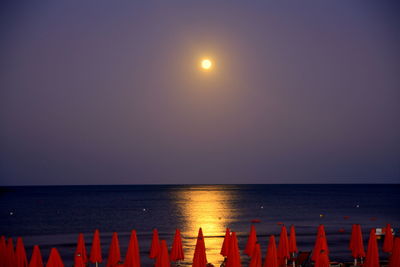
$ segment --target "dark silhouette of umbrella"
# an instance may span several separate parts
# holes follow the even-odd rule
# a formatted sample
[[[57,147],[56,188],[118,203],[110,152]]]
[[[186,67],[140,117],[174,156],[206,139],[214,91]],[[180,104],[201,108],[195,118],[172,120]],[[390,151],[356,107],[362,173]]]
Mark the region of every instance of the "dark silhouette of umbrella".
[[[277,253],[278,259],[278,263],[281,267],[283,265],[285,266],[287,265],[287,261],[290,257],[289,250],[289,245],[287,231],[285,225],[282,225],[281,229],[281,233],[280,235],[278,249]]]
[[[78,236],[77,246],[75,252],[74,257],[77,257],[78,253],[79,254],[84,264],[86,264],[88,260],[87,257],[87,252],[84,239],[84,236],[81,232]]]
[[[171,251],[170,256],[171,261],[175,261],[184,260],[184,255],[181,237],[180,230],[178,229],[176,229],[174,238]]]
[[[313,261],[316,262],[322,250],[328,255],[329,255],[329,250],[328,248],[326,236],[324,227],[321,223],[318,228],[316,240],[313,251],[312,258]]]
[[[379,267],[379,256],[375,229],[371,229],[368,245],[366,257],[365,262],[363,266],[366,267]]]
[[[238,246],[238,242],[235,231],[234,233],[233,231],[231,234],[230,246],[226,264],[226,267],[241,267],[240,252]]]
[[[64,265],[62,261],[61,257],[57,249],[56,248],[52,248],[50,252],[50,254],[47,262],[46,267],[64,267]]]
[[[45,266],[43,264],[42,256],[38,245],[34,245],[32,255],[29,263],[29,267],[41,267]]]
[[[206,252],[204,239],[201,227],[199,230],[195,248],[193,260],[192,267],[205,267],[207,263],[207,262]]]
[[[230,242],[231,239],[230,230],[229,228],[226,228],[226,231],[224,239],[220,253],[222,256],[227,257],[229,252]]]
[[[92,245],[90,253],[90,262],[95,263],[97,267],[99,265],[97,264],[102,262],[102,255],[100,237],[99,231],[100,230],[96,229],[93,236]]]
[[[352,255],[354,259],[354,266],[357,266],[357,259],[361,257],[361,259],[365,257],[365,254],[363,242],[361,227],[359,224],[353,224],[349,248],[352,252]]]
[[[159,238],[158,231],[155,227],[153,230],[152,242],[151,243],[150,253],[149,257],[152,259],[155,259],[157,257],[160,250],[160,243]]]
[[[261,267],[262,265],[261,250],[259,242],[258,244],[257,242],[253,251],[253,253],[251,257],[251,261],[250,262],[249,267]]]
[[[16,267],[27,267],[28,265],[27,257],[25,248],[21,237],[18,237],[17,240],[15,252]]]
[[[165,240],[161,240],[160,245],[160,249],[159,253],[157,257],[155,266],[158,267],[170,267],[170,261],[168,253],[168,249],[167,244]]]
[[[387,253],[391,253],[393,248],[393,234],[391,230],[391,225],[389,224],[387,224],[385,228],[385,233],[384,242],[382,250]]]
[[[5,263],[5,267],[15,267],[16,263],[15,255],[14,251],[14,247],[12,238],[8,238],[6,246],[6,252]]]
[[[251,257],[254,249],[255,245],[257,242],[256,230],[254,225],[251,225],[250,233],[249,234],[245,249],[244,253]]]
[[[395,239],[394,237],[394,243],[392,253],[390,257],[389,263],[389,267],[396,267],[400,266],[400,237],[396,237]]]
[[[274,235],[271,235],[269,239],[266,255],[263,267],[278,267],[278,261],[276,244]]]
[[[118,236],[116,232],[113,233],[113,234],[108,256],[107,263],[106,267],[113,267],[121,261],[120,247],[119,246]]]
[[[127,251],[124,264],[125,267],[140,267],[140,253],[139,246],[137,238],[137,235],[135,230],[132,230],[130,240]]]
[[[0,267],[5,267],[6,255],[6,240],[4,236],[1,236],[0,239]]]

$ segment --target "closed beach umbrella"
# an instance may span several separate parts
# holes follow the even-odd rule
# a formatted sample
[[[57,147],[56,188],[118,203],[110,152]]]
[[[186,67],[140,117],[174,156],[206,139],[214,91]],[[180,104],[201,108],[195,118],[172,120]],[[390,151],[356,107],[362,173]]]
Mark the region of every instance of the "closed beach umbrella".
[[[259,242],[258,244],[257,242],[253,251],[253,253],[251,257],[251,261],[250,262],[249,267],[261,267],[262,265],[261,250]]]
[[[245,249],[244,253],[251,257],[256,243],[257,243],[257,239],[255,227],[254,225],[251,225],[250,233],[249,234]]]
[[[364,258],[365,256],[364,246],[363,241],[361,227],[359,224],[353,224],[350,242],[350,250],[352,251],[352,255],[354,259],[354,264],[356,267],[357,263],[357,258]]]
[[[81,232],[78,236],[78,240],[77,245],[74,256],[77,257],[78,253],[79,254],[84,264],[86,264],[88,260],[87,257],[87,253],[84,238],[84,236]]]
[[[18,237],[17,240],[15,252],[16,267],[27,267],[28,265],[28,264],[25,247],[24,246],[23,241],[21,237]]]
[[[50,254],[47,262],[46,267],[64,267],[64,265],[62,261],[61,257],[57,249],[56,248],[52,248],[50,252]]]
[[[313,251],[312,258],[312,259],[315,263],[318,257],[319,257],[320,253],[322,250],[325,251],[326,254],[330,254],[329,253],[326,236],[324,227],[321,223],[318,228],[316,240]]]
[[[271,235],[269,239],[266,255],[263,267],[278,267],[278,262],[276,244],[274,235]]]
[[[229,256],[228,255],[230,244],[231,235],[230,234],[230,229],[228,228],[226,228],[226,231],[224,239],[221,250],[220,254],[225,257]]]
[[[29,267],[41,267],[45,266],[43,264],[42,256],[38,245],[34,245],[32,255],[29,263]]]
[[[74,266],[72,267],[84,267],[86,266],[83,259],[82,255],[78,253],[78,255],[77,253],[74,257]]]
[[[207,263],[207,262],[206,252],[204,239],[201,227],[199,230],[195,248],[193,260],[192,267],[205,267]]]
[[[8,238],[6,246],[5,264],[4,266],[7,267],[15,267],[15,262],[16,264],[14,249],[13,242],[12,238]]]
[[[289,244],[289,253],[294,254],[298,252],[296,237],[295,229],[294,225],[291,225],[290,229]]]
[[[395,239],[394,237],[394,243],[392,253],[390,257],[389,266],[390,267],[396,267],[400,266],[400,237],[396,237]]]
[[[159,238],[158,231],[155,227],[153,230],[153,233],[151,245],[149,258],[154,259],[156,258],[160,250],[160,243]]]
[[[158,267],[170,267],[170,261],[168,253],[168,249],[167,244],[165,240],[161,240],[160,245],[160,249],[159,253],[157,257],[155,266]]]
[[[378,267],[380,266],[379,261],[379,256],[377,242],[375,229],[371,229],[368,245],[366,257],[364,265],[364,267]]]
[[[132,230],[130,240],[125,258],[124,266],[127,267],[140,267],[140,253],[139,246],[137,238],[137,235],[135,230]]]
[[[6,241],[5,236],[1,236],[0,239],[0,267],[5,267],[6,255]]]
[[[182,243],[180,231],[179,229],[176,229],[174,238],[171,251],[170,257],[171,261],[175,261],[184,260],[184,256]]]
[[[93,236],[92,245],[90,253],[90,262],[95,263],[96,263],[96,266],[100,263],[102,262],[102,255],[100,237],[99,231],[100,230],[96,229]]]
[[[118,236],[116,232],[114,232],[112,238],[111,245],[110,245],[108,257],[106,267],[112,267],[117,264],[121,260],[120,249],[119,245]]]
[[[226,267],[241,267],[240,252],[238,246],[238,242],[235,231],[234,233],[233,231],[231,234],[230,246],[226,264]]]
[[[385,235],[384,242],[382,250],[385,252],[389,253],[392,252],[393,244],[393,234],[391,230],[391,225],[389,224],[387,224],[385,230]]]
[[[278,262],[279,266],[286,266],[288,258],[290,258],[289,249],[289,245],[287,231],[286,227],[283,225],[281,229],[281,231],[278,248],[277,254],[278,256]]]
[[[330,267],[330,263],[328,255],[324,250],[322,250],[319,252],[319,256],[318,256],[316,261],[314,267]]]

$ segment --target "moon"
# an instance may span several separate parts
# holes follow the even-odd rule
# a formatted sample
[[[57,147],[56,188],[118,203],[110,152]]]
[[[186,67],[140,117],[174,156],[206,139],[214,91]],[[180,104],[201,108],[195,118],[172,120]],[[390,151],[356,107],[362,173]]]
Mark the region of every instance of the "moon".
[[[203,59],[201,62],[201,68],[204,70],[211,70],[212,66],[213,66],[213,62],[209,59]]]

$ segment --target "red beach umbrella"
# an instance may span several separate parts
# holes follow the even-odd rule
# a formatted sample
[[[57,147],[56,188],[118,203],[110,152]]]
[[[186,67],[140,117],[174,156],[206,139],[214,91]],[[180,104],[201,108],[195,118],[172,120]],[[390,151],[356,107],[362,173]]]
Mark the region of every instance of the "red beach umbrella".
[[[235,232],[232,232],[231,238],[229,251],[226,264],[226,267],[241,267],[240,252],[239,253],[238,242]]]
[[[14,249],[13,242],[12,238],[8,238],[6,246],[5,264],[3,265],[6,267],[15,267],[15,262],[16,264]]]
[[[261,250],[259,242],[258,244],[257,242],[253,251],[253,253],[251,257],[251,261],[250,262],[249,267],[261,267],[262,265]]]
[[[201,227],[199,230],[195,248],[193,260],[192,267],[205,267],[207,263],[207,262],[206,252],[204,239]]]
[[[102,262],[102,257],[101,246],[99,230],[97,229],[96,229],[93,236],[92,245],[90,253],[90,262],[95,263],[96,263],[96,266],[100,263]]]
[[[64,265],[61,258],[59,253],[56,248],[52,248],[50,252],[50,254],[47,262],[46,267],[64,267]]]
[[[256,230],[254,225],[251,225],[251,227],[247,242],[246,247],[244,253],[251,257],[254,249],[255,245],[257,242]]]
[[[38,245],[34,245],[32,255],[29,263],[29,267],[41,267],[45,266],[43,264],[42,256]]]
[[[314,267],[330,267],[330,261],[327,253],[323,250],[322,249],[319,253],[319,256],[318,256],[316,261]]]
[[[318,228],[316,240],[313,251],[312,259],[315,263],[321,252],[323,250],[327,254],[329,254],[329,250],[328,248],[326,236],[324,228],[325,227],[321,224]]]
[[[106,267],[112,267],[117,264],[121,260],[120,249],[119,245],[118,236],[116,232],[114,232],[112,238],[111,245],[110,245],[108,257]]]
[[[176,229],[174,238],[171,251],[170,257],[171,261],[175,261],[184,260],[184,256],[182,243],[180,231],[179,229]]]
[[[263,267],[278,267],[278,261],[276,245],[275,239],[274,235],[271,235],[269,239],[268,247],[267,249],[265,261]]]
[[[170,267],[170,260],[169,258],[167,245],[165,240],[161,240],[160,249],[159,253],[157,257],[155,266],[158,267]]]
[[[230,229],[228,228],[226,228],[226,231],[224,239],[221,250],[220,254],[225,257],[229,256],[228,255],[230,244],[231,237],[230,234]]]
[[[396,267],[400,266],[400,237],[396,237],[395,239],[394,237],[394,243],[393,247],[392,254],[389,261],[389,267]]]
[[[156,258],[160,250],[160,243],[159,238],[158,231],[155,227],[153,230],[152,242],[151,245],[149,258],[154,259]]]
[[[16,265],[16,267],[27,267],[28,265],[28,264],[25,247],[24,246],[23,241],[21,237],[18,237],[17,239],[15,255]]]
[[[125,259],[124,266],[127,267],[140,267],[140,254],[138,242],[136,232],[135,230],[132,230],[130,240]]]
[[[357,258],[364,258],[365,254],[363,242],[361,227],[359,224],[353,224],[350,242],[350,250],[352,251],[352,255],[354,259],[354,266],[358,265],[357,264]]]
[[[382,250],[387,253],[388,253],[392,252],[393,246],[393,234],[391,230],[391,225],[389,224],[387,224],[385,230],[385,235],[384,242]]]
[[[375,229],[371,229],[368,245],[366,257],[364,265],[364,267],[378,267],[380,266],[379,261],[379,256]]]
[[[289,245],[287,231],[286,227],[283,225],[281,229],[281,231],[278,248],[277,254],[278,258],[278,263],[280,266],[285,265],[286,267],[287,261],[290,257],[289,250]]]
[[[74,256],[74,267],[86,267],[86,266],[83,259],[82,255],[78,253],[78,254]]]
[[[75,255],[73,256],[77,257],[79,254],[84,264],[86,264],[88,260],[87,257],[87,252],[85,244],[84,237],[82,233],[81,232],[78,236],[77,246],[75,251]]]
[[[1,236],[0,239],[0,267],[4,267],[5,263],[6,255],[6,241],[5,236]]]
[[[293,254],[298,252],[296,237],[295,229],[294,225],[291,225],[290,229],[289,244],[289,253]]]

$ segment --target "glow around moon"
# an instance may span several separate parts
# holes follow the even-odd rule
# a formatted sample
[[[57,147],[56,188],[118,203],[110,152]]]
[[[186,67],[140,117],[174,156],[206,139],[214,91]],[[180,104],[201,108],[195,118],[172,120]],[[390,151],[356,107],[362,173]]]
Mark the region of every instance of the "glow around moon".
[[[201,62],[201,67],[202,69],[207,71],[211,70],[213,66],[213,62],[209,59],[203,59]]]

